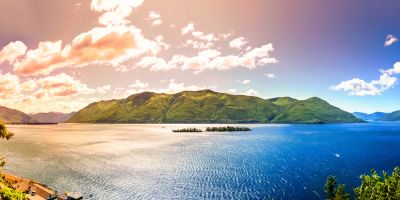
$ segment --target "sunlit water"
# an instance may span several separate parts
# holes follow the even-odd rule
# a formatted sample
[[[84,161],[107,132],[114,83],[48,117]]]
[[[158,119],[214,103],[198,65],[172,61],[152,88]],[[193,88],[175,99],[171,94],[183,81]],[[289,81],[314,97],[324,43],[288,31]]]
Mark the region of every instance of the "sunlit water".
[[[348,188],[355,187],[359,182],[359,176],[373,168],[377,170],[391,170],[400,163],[400,123],[371,123],[365,124],[313,125],[278,125],[254,126],[252,132],[216,133],[172,133],[170,129],[189,125],[101,125],[67,124],[39,126],[9,126],[16,136],[10,141],[0,141],[0,153],[7,157],[7,171],[47,184],[61,191],[72,191],[81,193],[86,197],[93,195],[92,199],[305,199],[324,199],[323,186],[328,175],[336,175],[339,182],[345,183]]]

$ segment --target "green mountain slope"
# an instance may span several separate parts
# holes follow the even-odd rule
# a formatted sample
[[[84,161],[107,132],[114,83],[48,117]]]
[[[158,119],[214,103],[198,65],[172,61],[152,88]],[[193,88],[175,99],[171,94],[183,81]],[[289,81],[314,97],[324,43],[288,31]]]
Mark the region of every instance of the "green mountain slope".
[[[327,102],[319,98],[314,97],[306,100],[301,100],[295,101],[288,105],[286,110],[285,110],[272,121],[274,123],[334,123],[357,122],[362,122],[362,120],[356,118],[351,114],[331,105]]]
[[[16,124],[23,123],[31,123],[35,122],[30,116],[20,111],[13,109],[11,109],[6,107],[0,106],[0,121],[4,122],[5,123],[18,123]]]
[[[268,99],[263,99],[258,97],[220,93],[209,90],[203,90],[199,91],[186,91],[174,94],[162,94],[147,92],[132,95],[125,99],[118,100],[102,101],[88,105],[87,107],[79,111],[66,122],[74,123],[314,123],[361,122],[356,118],[348,113],[330,105],[326,102],[317,98],[301,101],[287,97]]]
[[[396,111],[391,113],[387,113],[382,117],[377,120],[380,121],[400,121],[400,110],[398,111]]]

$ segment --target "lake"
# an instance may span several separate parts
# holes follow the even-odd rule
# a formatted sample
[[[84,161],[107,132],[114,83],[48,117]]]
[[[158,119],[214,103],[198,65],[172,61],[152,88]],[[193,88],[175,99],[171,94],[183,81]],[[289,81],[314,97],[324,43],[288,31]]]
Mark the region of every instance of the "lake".
[[[44,183],[60,191],[70,191],[82,193],[88,199],[238,199],[324,199],[323,186],[328,175],[335,175],[340,183],[345,183],[347,188],[353,188],[360,182],[359,175],[369,173],[371,169],[392,171],[395,166],[400,165],[400,123],[364,123],[358,124],[313,125],[251,125],[253,132],[213,133],[171,133],[172,129],[186,127],[205,127],[205,125],[124,125],[92,124],[26,125],[10,125],[9,129],[16,134],[12,141],[0,141],[0,153],[7,158],[6,171]]]

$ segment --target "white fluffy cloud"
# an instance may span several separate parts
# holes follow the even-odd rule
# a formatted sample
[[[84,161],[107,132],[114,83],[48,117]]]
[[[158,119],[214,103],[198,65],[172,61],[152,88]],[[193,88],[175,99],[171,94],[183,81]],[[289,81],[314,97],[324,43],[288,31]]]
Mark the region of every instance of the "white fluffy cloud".
[[[398,39],[398,38],[393,35],[387,35],[386,40],[384,44],[384,46],[390,46],[399,40]]]
[[[6,61],[7,61],[11,64],[15,62],[17,58],[25,54],[25,53],[27,49],[26,45],[23,42],[19,41],[14,41],[16,42],[12,42],[5,46],[0,52],[0,64]]]
[[[398,74],[400,74],[400,62],[396,62],[393,67],[394,68],[392,68],[388,70],[384,71],[384,73],[387,73],[391,75]]]
[[[134,80],[136,81],[132,84],[128,86],[131,88],[142,88],[140,89],[147,88],[149,85],[149,83],[140,81],[141,80]]]
[[[156,57],[144,57],[137,63],[137,67],[148,68],[154,71],[177,69],[186,70],[193,70],[196,74],[205,70],[219,70],[221,71],[239,67],[245,67],[243,68],[253,69],[257,67],[265,66],[267,64],[273,64],[278,62],[277,59],[269,57],[269,52],[274,51],[272,44],[267,44],[260,47],[252,49],[246,52],[242,55],[229,55],[223,56],[221,52],[217,50],[212,49],[204,50],[199,52],[194,56],[177,55],[173,56],[171,60],[166,61],[162,58]]]
[[[180,83],[176,82],[176,80],[174,79],[170,79],[169,82],[168,87],[165,89],[156,90],[156,92],[171,93],[175,93],[183,91],[193,91],[205,89],[206,88],[202,86],[192,85],[184,85],[186,84],[182,82]]]
[[[129,23],[129,20],[125,19],[132,13],[133,9],[134,9],[142,5],[144,0],[92,0],[91,3],[91,9],[98,12],[103,12],[102,16],[99,17],[99,22],[100,24],[109,26],[112,25],[125,25]]]
[[[159,12],[154,11],[150,11],[148,16],[148,20],[150,21],[152,26],[158,26],[162,24],[161,15],[160,16]]]
[[[252,82],[249,80],[244,80],[240,82],[243,84],[250,84]]]
[[[122,87],[118,87],[114,89],[113,93],[115,98],[125,98],[130,95],[143,92],[145,91],[149,91],[159,93],[166,93],[171,94],[180,92],[185,91],[194,91],[206,89],[212,89],[217,87],[215,86],[208,86],[188,85],[183,82],[178,82],[174,79],[169,79],[171,80],[165,81],[163,82],[168,84],[165,87],[161,88],[149,88],[149,84],[141,81],[137,80],[126,89]]]
[[[397,83],[398,79],[394,75],[400,73],[400,62],[396,62],[392,69],[382,71],[380,76],[378,80],[375,80],[368,82],[361,79],[357,78],[342,82],[337,85],[331,86],[331,89],[337,91],[343,91],[348,92],[349,95],[362,96],[374,96],[382,94],[385,91],[392,87]]]
[[[266,77],[271,79],[274,78],[275,78],[275,74],[271,73],[267,74],[265,74]]]
[[[181,30],[182,35],[186,35],[187,34],[194,31],[194,24],[192,23],[187,24],[185,27],[184,26]]]
[[[246,92],[242,93],[243,95],[252,96],[257,96],[258,94],[258,92],[256,90],[252,89],[248,89]]]
[[[207,49],[212,47],[215,45],[214,42],[220,40],[220,38],[214,34],[212,33],[206,34],[200,31],[196,30],[193,23],[189,23],[189,24],[182,28],[181,29],[181,34],[184,35],[191,34],[189,35],[193,38],[186,40],[186,42],[180,46],[184,47],[188,47],[190,46],[194,49]],[[221,35],[222,38],[225,35]]]
[[[231,42],[230,40],[229,46],[232,48],[240,50],[244,45],[248,43],[245,39],[244,37],[240,37],[235,39],[234,38]]]
[[[227,92],[232,93],[236,93],[237,91],[237,89],[235,88],[230,88],[232,89],[228,89]]]

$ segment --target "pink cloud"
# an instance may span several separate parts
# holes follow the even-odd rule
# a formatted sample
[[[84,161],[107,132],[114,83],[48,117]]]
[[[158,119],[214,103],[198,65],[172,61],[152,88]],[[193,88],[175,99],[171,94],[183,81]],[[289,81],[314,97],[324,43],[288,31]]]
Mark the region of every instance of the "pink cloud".
[[[19,82],[20,84],[18,76],[10,74],[11,73],[1,74],[0,72],[0,98],[5,99],[9,99],[19,94],[20,93]]]
[[[62,48],[61,41],[53,42],[41,42],[37,49],[29,50],[24,58],[14,64],[14,71],[23,75],[44,75],[48,74],[56,69],[69,66],[78,67],[93,64],[108,64],[117,65],[130,58],[148,52],[155,54],[159,52],[162,47],[165,43],[159,43],[144,39],[139,30],[133,27],[128,27],[123,26],[119,27],[111,27],[95,28],[74,38],[71,44]]]

